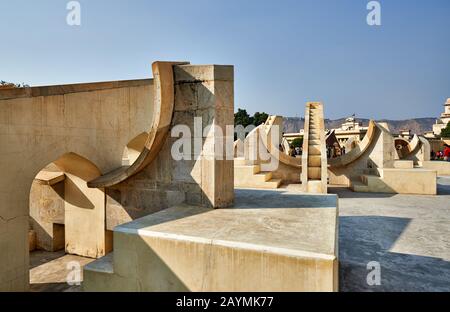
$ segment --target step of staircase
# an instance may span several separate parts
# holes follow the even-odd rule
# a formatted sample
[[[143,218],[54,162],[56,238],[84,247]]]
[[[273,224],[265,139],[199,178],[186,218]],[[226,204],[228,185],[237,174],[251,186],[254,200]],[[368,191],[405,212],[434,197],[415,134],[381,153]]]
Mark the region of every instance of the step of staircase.
[[[83,291],[89,292],[94,291],[86,287],[86,285],[92,285],[105,284],[105,285],[109,282],[111,278],[114,278],[114,253],[112,252],[105,256],[94,261],[86,265],[83,270]]]
[[[261,172],[257,174],[254,174],[254,177],[255,181],[260,182],[266,182],[272,179],[272,172]]]
[[[308,166],[311,167],[321,167],[321,156],[319,155],[309,155],[308,160]]]
[[[237,166],[246,166],[247,164],[247,163],[246,159],[242,157],[237,157],[239,158],[235,158],[234,161],[234,165]]]
[[[252,166],[235,166],[234,171],[234,183],[235,187],[248,188],[258,188],[269,189],[278,188],[281,183],[281,179],[272,179],[273,175],[272,172],[260,172],[260,165],[254,165]]]
[[[234,168],[235,175],[254,175],[259,173],[260,171],[260,166],[258,165],[235,165]]]
[[[235,181],[235,187],[240,188],[247,188],[268,189],[275,189],[279,188],[283,180],[279,179],[271,179],[265,182],[253,180],[247,183],[243,183],[238,181]]]
[[[356,180],[355,181],[351,181],[351,184],[350,189],[355,192],[360,192],[367,193],[369,190],[369,186],[360,181]]]
[[[369,174],[365,174],[360,176],[360,181],[364,184],[368,186],[374,187],[374,185],[379,184],[377,183],[382,180],[381,179],[378,175]]]
[[[275,189],[279,188],[282,182],[282,180],[280,179],[272,179],[263,183],[257,183],[257,188],[266,189]]]
[[[321,146],[319,145],[310,145],[308,149],[309,156],[320,155],[321,155]]]
[[[320,180],[321,178],[321,167],[309,167],[308,170],[308,180]]]

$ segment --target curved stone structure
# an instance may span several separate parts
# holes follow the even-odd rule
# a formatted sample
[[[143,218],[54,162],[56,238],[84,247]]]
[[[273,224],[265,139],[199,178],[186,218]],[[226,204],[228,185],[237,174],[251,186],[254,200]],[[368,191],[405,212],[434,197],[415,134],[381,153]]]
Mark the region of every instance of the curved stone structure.
[[[154,118],[145,143],[137,159],[129,166],[123,166],[108,173],[94,180],[88,182],[88,186],[92,188],[99,188],[110,187],[124,181],[130,177],[140,172],[154,160],[161,149],[165,139],[168,135],[172,119],[174,108],[174,82],[173,65],[184,65],[189,63],[161,62],[155,62],[152,66],[154,78],[155,91],[153,104]]]
[[[376,130],[376,124],[372,119],[369,124],[368,130],[363,140],[354,148],[346,154],[336,158],[329,159],[328,162],[329,167],[333,168],[337,168],[346,166],[359,159],[372,144],[374,141]]]
[[[273,126],[276,125],[281,128],[278,129],[281,133],[282,121],[282,116],[270,116],[264,125],[261,125],[259,128],[260,136],[263,144],[270,154],[281,163],[296,169],[301,169],[302,164],[300,158],[295,158],[288,155],[282,151],[277,147],[273,145],[270,139],[272,135]]]
[[[410,142],[407,139],[403,138],[396,138],[394,142],[396,151],[399,159],[401,160],[406,159],[409,154],[411,153],[410,146],[409,147]]]
[[[429,161],[430,159],[431,148],[428,140],[421,136],[415,135],[411,141],[401,138],[396,138],[395,143],[396,149],[399,143],[403,146],[403,150],[397,150],[400,160],[410,160],[414,162],[414,165],[418,165],[424,161]]]
[[[287,183],[299,183],[301,171],[301,159],[292,157],[286,154],[277,147],[281,142],[281,132],[274,129],[278,126],[281,130],[283,119],[281,116],[269,116],[265,123],[253,129],[247,136],[244,141],[238,139],[234,144],[235,187],[248,188],[278,188],[282,182]],[[272,140],[278,137],[278,144],[274,144]]]

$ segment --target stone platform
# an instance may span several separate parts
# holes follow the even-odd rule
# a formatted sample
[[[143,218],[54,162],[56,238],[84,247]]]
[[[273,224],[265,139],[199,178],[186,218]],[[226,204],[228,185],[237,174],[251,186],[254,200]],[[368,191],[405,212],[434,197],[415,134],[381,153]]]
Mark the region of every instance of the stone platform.
[[[352,181],[351,189],[356,192],[377,193],[405,194],[424,195],[437,195],[437,172],[434,170],[428,170],[416,168],[411,169],[385,168],[383,169],[379,169],[380,176],[370,175],[363,175],[360,177],[361,181]]]
[[[230,209],[211,209],[182,205],[171,208],[117,227],[114,232],[114,253],[98,260],[85,267],[83,287],[85,291],[338,291],[337,231],[338,225],[337,197],[333,195],[309,195],[286,191],[270,190],[236,190],[235,207]]]

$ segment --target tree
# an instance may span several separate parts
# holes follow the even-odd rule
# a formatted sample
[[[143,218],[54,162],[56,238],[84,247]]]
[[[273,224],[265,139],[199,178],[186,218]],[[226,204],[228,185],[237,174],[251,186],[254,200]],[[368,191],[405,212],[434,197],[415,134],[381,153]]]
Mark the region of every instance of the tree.
[[[251,124],[253,124],[253,120],[252,119],[245,109],[238,109],[238,111],[236,114],[235,112],[234,121],[235,126],[242,125],[244,128],[250,125]]]
[[[5,86],[13,88],[23,88],[28,87],[30,86],[24,83],[20,84],[11,83],[1,80],[0,81],[0,86]]]
[[[446,127],[447,128],[442,129],[441,133],[441,137],[444,138],[450,138],[450,122],[449,122]]]
[[[262,113],[256,112],[253,117],[253,124],[256,126],[258,126],[266,122],[269,116],[267,113],[263,112]]]
[[[293,147],[294,148],[298,147],[302,148],[303,144],[303,138],[297,138],[293,140],[291,144]]]
[[[246,127],[250,125],[255,125],[253,126],[257,127],[266,122],[269,116],[268,114],[264,112],[260,113],[261,112],[256,112],[253,117],[250,116],[245,109],[238,109],[238,111],[235,115],[235,123],[234,121],[235,126],[240,125]]]
[[[245,128],[248,126],[252,125],[256,127],[257,127],[266,122],[269,116],[267,113],[261,112],[263,113],[257,112],[255,113],[253,117],[250,116],[245,109],[238,109],[238,111],[234,116],[234,125],[237,126],[241,125]],[[237,135],[235,132],[235,140],[237,139]]]

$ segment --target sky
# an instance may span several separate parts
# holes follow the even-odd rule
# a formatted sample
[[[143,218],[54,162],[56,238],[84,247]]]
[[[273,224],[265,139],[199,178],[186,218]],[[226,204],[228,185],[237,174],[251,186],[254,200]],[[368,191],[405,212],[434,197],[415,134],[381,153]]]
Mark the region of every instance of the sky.
[[[189,61],[193,64],[226,64],[235,66],[235,108],[245,108],[250,114],[259,111],[291,117],[303,116],[306,101],[323,101],[326,117],[335,119],[355,114],[359,117],[379,119],[401,119],[423,117],[437,117],[442,112],[445,100],[450,97],[450,0],[381,0],[381,26],[369,26],[366,21],[368,0],[193,0],[187,1],[163,0],[81,0],[81,26],[69,26],[66,21],[68,0],[0,0],[0,79],[34,86],[86,82],[148,78],[152,76],[151,63],[156,60]]]

